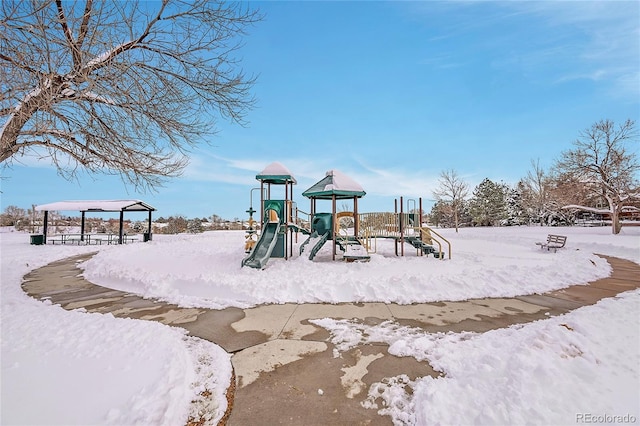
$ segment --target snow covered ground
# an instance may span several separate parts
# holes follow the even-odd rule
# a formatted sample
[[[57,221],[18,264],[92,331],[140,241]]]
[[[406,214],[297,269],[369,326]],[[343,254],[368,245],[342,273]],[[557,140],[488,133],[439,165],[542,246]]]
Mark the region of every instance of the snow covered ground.
[[[190,401],[200,399],[200,393],[206,389],[214,393],[219,406],[217,420],[223,415],[227,405],[224,395],[232,375],[229,355],[217,345],[199,339],[188,337],[182,329],[168,327],[158,323],[115,318],[109,315],[90,314],[79,311],[66,311],[59,307],[37,301],[24,294],[20,286],[23,276],[29,271],[61,258],[96,250],[96,246],[30,246],[28,234],[1,232],[0,237],[1,279],[1,390],[0,425],[184,425],[190,413]]]
[[[622,235],[612,236],[609,228],[560,228],[518,227],[450,230],[440,230],[453,245],[453,260],[419,259],[407,245],[404,258],[395,258],[391,241],[378,240],[378,250],[369,263],[332,262],[328,243],[312,263],[302,256],[287,261],[271,259],[264,271],[240,267],[245,237],[242,232],[211,232],[199,235],[155,236],[152,243],[121,246],[30,246],[28,234],[0,232],[2,272],[1,314],[2,326],[2,396],[0,418],[2,424],[184,424],[189,412],[189,402],[205,388],[215,391],[222,414],[226,405],[223,395],[231,373],[228,355],[215,345],[185,336],[182,330],[151,323],[63,309],[28,298],[19,287],[23,274],[54,260],[97,249],[101,252],[83,265],[85,277],[98,284],[190,306],[218,308],[228,306],[249,307],[260,303],[374,301],[405,303],[530,294],[583,283],[609,275],[609,265],[593,253],[613,255],[640,263],[640,227],[624,228]],[[339,351],[370,340],[390,343],[390,353],[426,360],[445,375],[439,379],[395,377],[372,387],[364,404],[392,417],[399,424],[535,424],[609,422],[615,415],[640,420],[640,292],[635,291],[559,317],[481,334],[429,334],[387,323],[374,327],[327,319],[317,322],[331,331]],[[567,247],[555,253],[540,250],[534,243],[545,239],[547,232],[568,235]],[[210,357],[204,369],[199,361],[205,353]]]

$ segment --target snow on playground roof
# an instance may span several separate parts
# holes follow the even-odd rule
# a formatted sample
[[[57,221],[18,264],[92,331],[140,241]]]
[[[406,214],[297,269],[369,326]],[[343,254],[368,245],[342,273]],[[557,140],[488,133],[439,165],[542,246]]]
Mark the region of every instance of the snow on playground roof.
[[[256,179],[269,183],[282,184],[291,183],[296,184],[297,182],[291,173],[285,166],[278,162],[273,162],[266,167],[262,172],[256,175]]]
[[[34,208],[38,211],[85,211],[104,212],[127,211],[155,211],[156,209],[140,200],[78,200],[76,201],[63,201],[39,205]]]
[[[328,170],[324,178],[305,191],[304,191],[302,195],[309,198],[331,199],[334,195],[339,199],[346,199],[344,198],[363,197],[366,193],[361,186],[349,177],[337,170]]]

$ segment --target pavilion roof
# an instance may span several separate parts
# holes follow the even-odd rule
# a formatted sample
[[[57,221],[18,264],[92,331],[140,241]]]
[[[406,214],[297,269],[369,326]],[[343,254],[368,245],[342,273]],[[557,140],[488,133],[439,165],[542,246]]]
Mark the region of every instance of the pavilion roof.
[[[102,212],[137,211],[155,211],[155,208],[140,200],[77,200],[73,201],[62,201],[45,204],[37,205],[34,210],[41,211],[69,211]]]

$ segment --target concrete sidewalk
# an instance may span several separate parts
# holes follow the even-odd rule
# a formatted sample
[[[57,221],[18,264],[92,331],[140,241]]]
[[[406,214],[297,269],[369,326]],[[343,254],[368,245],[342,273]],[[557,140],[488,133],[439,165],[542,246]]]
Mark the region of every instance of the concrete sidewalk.
[[[388,354],[386,345],[368,345],[353,349],[334,359],[328,331],[308,321],[321,318],[351,319],[373,325],[389,320],[404,325],[421,328],[428,332],[468,331],[481,332],[559,315],[619,293],[640,287],[640,266],[630,261],[604,256],[614,268],[611,276],[591,283],[542,294],[509,298],[474,299],[462,302],[445,302],[405,305],[378,303],[264,305],[249,309],[229,308],[222,310],[186,308],[95,285],[83,279],[76,265],[92,257],[92,253],[57,261],[25,275],[24,291],[36,299],[46,299],[69,310],[83,308],[89,312],[110,313],[114,316],[156,321],[188,330],[190,334],[218,344],[231,354],[237,380],[233,397],[233,408],[225,423],[231,425],[270,424],[309,425],[390,425],[390,419],[360,405],[370,385],[387,377],[406,373],[411,379],[427,375],[438,376],[429,364],[408,357],[400,358]]]

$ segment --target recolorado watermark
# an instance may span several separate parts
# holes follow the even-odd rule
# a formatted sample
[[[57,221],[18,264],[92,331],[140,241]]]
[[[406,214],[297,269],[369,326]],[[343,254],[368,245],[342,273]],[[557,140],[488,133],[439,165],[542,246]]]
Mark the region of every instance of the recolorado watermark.
[[[584,413],[576,413],[576,423],[586,424],[590,424],[594,423],[599,424],[634,424],[638,422],[636,416],[630,414],[620,415],[600,414]]]

